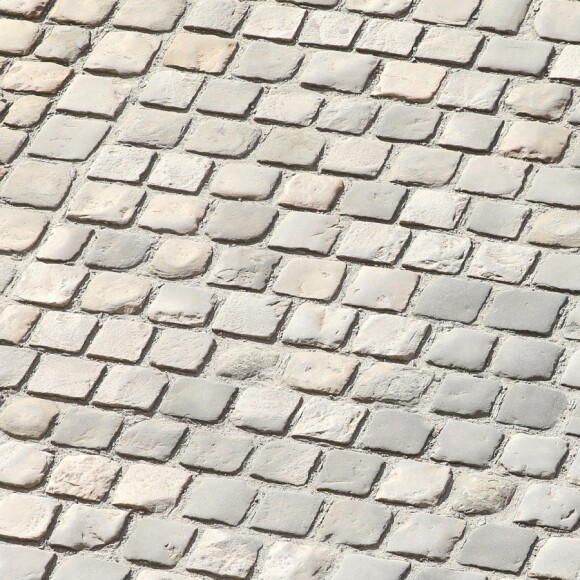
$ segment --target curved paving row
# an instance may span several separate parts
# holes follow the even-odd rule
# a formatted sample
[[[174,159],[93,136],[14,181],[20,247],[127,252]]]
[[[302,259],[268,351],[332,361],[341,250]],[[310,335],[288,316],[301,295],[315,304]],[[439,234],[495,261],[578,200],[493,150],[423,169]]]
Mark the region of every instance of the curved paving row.
[[[0,579],[9,580],[184,580],[188,578],[252,578],[266,580],[503,580],[513,577],[576,580],[580,577],[580,405],[580,211],[580,1],[556,0],[0,0]]]

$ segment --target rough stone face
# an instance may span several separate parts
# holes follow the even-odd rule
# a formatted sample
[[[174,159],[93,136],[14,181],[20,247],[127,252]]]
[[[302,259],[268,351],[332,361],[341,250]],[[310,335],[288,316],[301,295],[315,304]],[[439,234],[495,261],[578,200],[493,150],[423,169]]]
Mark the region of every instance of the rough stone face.
[[[461,474],[458,480],[454,482],[453,489],[450,499],[453,509],[459,512],[467,514],[491,514],[501,511],[509,504],[516,490],[516,485],[506,477],[499,476],[485,472],[479,473],[471,472]]]
[[[389,314],[370,316],[362,325],[353,343],[352,349],[355,353],[368,355],[395,360],[408,361],[415,357],[429,328],[429,324],[418,320],[408,321]]]
[[[436,505],[446,490],[451,479],[451,470],[447,468],[411,460],[400,460],[388,473],[379,486],[376,498],[391,503],[404,504],[422,507]]]
[[[189,481],[190,477],[189,473],[182,469],[141,464],[133,464],[124,472],[112,498],[112,503],[117,506],[138,508],[148,512],[164,512],[174,506],[179,496]]]
[[[334,542],[359,547],[374,546],[379,540],[391,519],[390,511],[380,506],[358,501],[336,501],[331,506],[325,516],[318,531],[318,537],[324,542]]]
[[[201,539],[196,544],[187,564],[187,570],[224,575],[233,578],[246,578],[255,562],[263,543],[257,538],[247,538],[227,531],[215,530],[207,530]]]
[[[394,402],[405,405],[411,405],[417,402],[423,393],[433,380],[433,374],[426,372],[420,371],[397,364],[380,362],[374,363],[359,373],[351,392],[353,398],[364,400],[375,400],[387,402]]]
[[[46,489],[48,493],[82,499],[89,501],[101,501],[108,493],[120,469],[120,465],[115,462],[104,457],[92,455],[76,455],[66,455],[54,468],[49,479]]]

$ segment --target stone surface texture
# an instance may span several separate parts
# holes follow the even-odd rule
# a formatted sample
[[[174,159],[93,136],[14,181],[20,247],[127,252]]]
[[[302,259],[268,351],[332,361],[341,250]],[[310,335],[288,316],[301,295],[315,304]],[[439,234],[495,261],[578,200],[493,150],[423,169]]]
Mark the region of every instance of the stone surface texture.
[[[580,0],[0,0],[0,580],[503,580],[510,579],[579,580],[580,570]]]

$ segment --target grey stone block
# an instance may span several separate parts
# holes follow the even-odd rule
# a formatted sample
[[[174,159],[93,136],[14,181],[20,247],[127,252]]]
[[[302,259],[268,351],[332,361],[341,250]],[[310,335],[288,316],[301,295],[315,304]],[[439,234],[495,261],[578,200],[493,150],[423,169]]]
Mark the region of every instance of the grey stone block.
[[[496,571],[518,573],[523,567],[537,536],[533,531],[517,527],[493,524],[485,524],[474,530],[468,535],[466,543],[462,547],[457,558],[460,564],[479,567]]]
[[[250,522],[250,526],[255,529],[267,532],[281,533],[300,537],[305,536],[309,531],[322,504],[322,498],[302,493],[272,490],[267,492],[261,500]]]
[[[466,526],[465,522],[460,519],[423,513],[415,513],[410,516],[408,520],[398,526],[390,536],[387,545],[387,550],[392,553],[442,561],[448,558],[455,544],[461,537]]]
[[[355,500],[334,501],[327,511],[318,529],[317,535],[320,540],[326,542],[333,542],[358,547],[372,547],[377,545],[391,520],[391,512],[387,509],[378,505]]]
[[[236,387],[231,385],[197,378],[189,378],[181,377],[171,384],[160,406],[160,411],[165,414],[205,422],[217,422],[223,414],[232,397],[236,391]]]
[[[232,526],[238,525],[244,518],[257,494],[256,488],[244,482],[226,478],[210,476],[202,476],[196,479],[196,486],[190,491],[187,503],[185,505],[183,513],[186,517],[202,521],[222,523]]]
[[[367,427],[361,438],[360,442],[362,447],[410,455],[417,455],[421,453],[433,429],[433,425],[418,414],[394,409],[382,409],[371,414]]]
[[[190,525],[175,521],[158,518],[139,518],[129,534],[123,548],[123,555],[127,560],[137,562],[144,562],[157,565],[170,566],[177,564],[189,546],[196,529]]]
[[[431,405],[432,410],[442,413],[471,417],[485,416],[490,414],[495,401],[501,390],[501,385],[497,380],[480,378],[457,374],[447,374],[438,388]]]
[[[495,328],[529,332],[541,334],[548,334],[553,327],[560,311],[566,301],[566,297],[556,293],[524,290],[512,290],[498,293],[492,302],[485,319],[486,325]]]
[[[563,353],[563,348],[556,344],[544,340],[538,339],[510,336],[500,345],[492,362],[491,371],[495,374],[521,380],[548,380],[553,375],[557,362]]]
[[[480,467],[488,465],[492,458],[503,437],[502,433],[493,426],[449,419],[437,437],[435,447],[431,455],[434,460]]]

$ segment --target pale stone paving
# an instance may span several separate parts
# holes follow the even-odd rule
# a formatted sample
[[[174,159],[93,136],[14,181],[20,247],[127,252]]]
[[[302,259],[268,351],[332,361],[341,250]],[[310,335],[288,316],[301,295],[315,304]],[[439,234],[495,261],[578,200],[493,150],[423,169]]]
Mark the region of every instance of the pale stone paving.
[[[574,0],[0,0],[0,580],[183,580],[193,578],[280,580],[505,580],[510,577],[569,580],[580,579],[580,149],[580,2]]]

